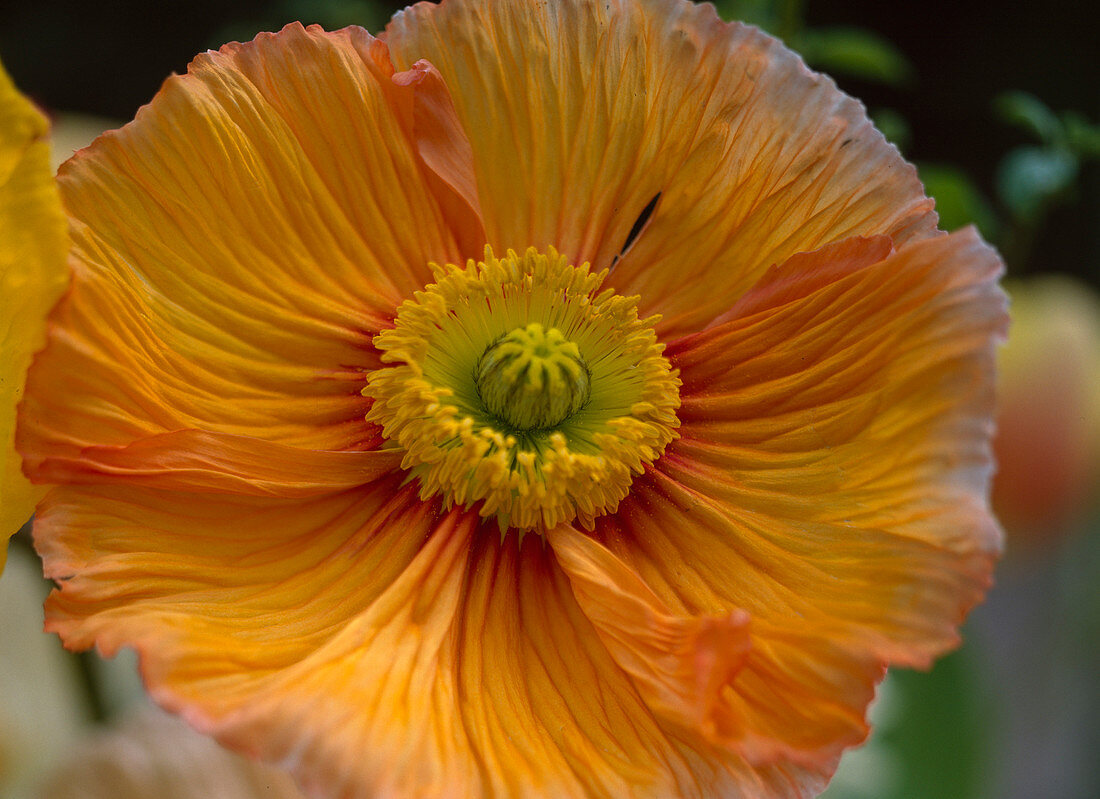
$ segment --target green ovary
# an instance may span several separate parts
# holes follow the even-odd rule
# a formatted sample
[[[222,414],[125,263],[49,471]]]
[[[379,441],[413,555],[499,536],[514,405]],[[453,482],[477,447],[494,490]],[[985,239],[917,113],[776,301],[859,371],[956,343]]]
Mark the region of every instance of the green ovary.
[[[500,420],[518,431],[539,430],[556,426],[577,412],[588,400],[590,389],[590,372],[575,343],[567,340],[557,328],[544,329],[541,324],[532,323],[514,329],[488,347],[478,361],[475,372],[477,390],[486,409]]]

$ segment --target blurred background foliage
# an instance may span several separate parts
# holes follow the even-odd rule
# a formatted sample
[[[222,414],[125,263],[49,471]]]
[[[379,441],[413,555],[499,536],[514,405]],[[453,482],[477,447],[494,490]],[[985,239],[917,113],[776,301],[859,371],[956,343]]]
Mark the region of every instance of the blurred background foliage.
[[[799,51],[811,67],[831,74],[843,90],[863,100],[879,128],[917,167],[948,231],[972,223],[1002,252],[1010,272],[1015,326],[1003,355],[996,503],[1007,528],[1007,553],[994,590],[963,631],[967,645],[926,673],[892,672],[871,711],[876,730],[868,745],[847,754],[827,799],[1096,799],[1100,794],[1100,514],[1100,298],[1100,47],[1078,1],[1054,0],[1016,11],[993,0],[933,0],[917,5],[865,0],[720,0],[721,15],[759,25]],[[83,117],[129,120],[170,72],[183,72],[194,53],[298,20],[334,28],[356,23],[377,32],[400,4],[371,0],[101,0],[44,0],[0,5],[0,54],[18,86],[58,119],[55,150],[66,155],[109,123]],[[39,643],[0,649],[0,796],[28,789],[43,773],[70,774],[63,753],[84,726],[119,717],[141,697],[132,661],[105,665],[93,655],[63,656],[55,639],[38,636]],[[21,594],[36,569],[25,534],[12,542],[17,554],[0,587]],[[56,681],[52,702],[31,703],[19,687],[20,670]],[[164,756],[151,743],[137,758],[146,773]],[[95,758],[114,758],[114,743],[103,742]],[[164,785],[141,796],[169,796]],[[186,772],[170,761],[163,773]],[[57,651],[39,653],[43,640]]]

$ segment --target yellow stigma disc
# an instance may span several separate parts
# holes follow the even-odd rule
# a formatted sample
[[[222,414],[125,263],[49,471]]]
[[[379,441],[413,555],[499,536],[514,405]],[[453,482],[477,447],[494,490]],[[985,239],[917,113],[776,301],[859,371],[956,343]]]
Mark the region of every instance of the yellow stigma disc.
[[[557,328],[546,329],[537,321],[516,328],[488,347],[479,360],[476,370],[476,383],[478,392],[488,411],[516,430],[544,429],[555,426],[576,412],[588,398],[590,383],[589,371],[575,343],[568,341]]]

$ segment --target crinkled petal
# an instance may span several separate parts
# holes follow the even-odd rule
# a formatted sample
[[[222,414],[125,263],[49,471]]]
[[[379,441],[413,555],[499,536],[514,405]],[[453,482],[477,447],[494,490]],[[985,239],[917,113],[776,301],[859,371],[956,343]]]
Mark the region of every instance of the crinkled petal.
[[[672,343],[666,351],[682,376],[681,439],[670,446],[654,471],[637,482],[621,516],[628,527],[644,508],[653,520],[640,529],[641,540],[615,548],[636,551],[643,578],[666,601],[712,612],[733,605],[757,615],[821,613],[852,626],[884,659],[919,665],[956,642],[956,624],[986,589],[1001,535],[987,508],[993,348],[1006,323],[1004,296],[994,283],[1000,268],[995,255],[971,230],[910,245],[872,265],[850,255],[861,246],[870,254],[881,246],[877,241],[849,242],[800,256],[773,272],[745,300],[746,315]],[[817,284],[808,276],[801,292],[790,290],[788,269],[825,276],[836,270],[837,257],[849,257],[850,274]]]
[[[731,748],[754,763],[786,760],[827,769],[844,748],[861,742],[867,733],[864,712],[887,662],[926,664],[928,651],[942,651],[957,641],[954,628],[987,587],[990,556],[952,554],[910,538],[783,519],[770,519],[748,509],[739,511],[656,472],[638,479],[617,515],[597,521],[596,538],[632,569],[673,612],[682,616],[715,616],[740,610],[748,613],[749,654],[715,707],[708,741]]]
[[[727,670],[708,738],[757,763],[781,759],[821,767],[867,734],[863,712],[887,663],[923,666],[958,642],[957,626],[988,587],[1001,536],[987,505],[993,345],[1005,328],[1005,301],[995,282],[1000,263],[971,230],[912,244],[895,252],[881,239],[854,239],[801,255],[768,272],[723,325],[671,343],[666,353],[683,378],[680,439],[640,478],[614,515],[601,518],[580,556],[563,559],[585,608],[625,670],[645,642],[645,615],[636,611],[632,624],[592,602],[599,590],[605,604],[626,584],[648,606],[684,620],[747,613],[747,653],[737,670]],[[591,576],[593,564],[601,564],[602,577]]]
[[[0,371],[0,444],[3,454],[0,464],[0,572],[5,562],[7,538],[29,518],[42,490],[32,487],[21,471],[21,462],[14,448],[16,407],[23,393],[25,375],[34,353],[44,344],[46,315],[63,291],[67,281],[66,254],[68,243],[63,212],[50,166],[46,119],[17,90],[0,64]]]
[[[752,799],[809,797],[823,786],[823,769],[751,763],[654,714],[580,608],[569,580],[540,536],[505,536],[472,512],[455,510],[440,516],[437,505],[417,500],[415,486],[397,487],[396,476],[354,491],[308,499],[216,496],[112,486],[59,489],[48,494],[34,532],[49,575],[61,585],[47,602],[47,623],[72,649],[95,645],[108,656],[124,645],[138,649],[147,687],[159,702],[232,747],[290,768],[317,795],[348,797],[436,797],[741,796]]]
[[[852,236],[887,234],[899,243],[932,234],[937,220],[912,167],[873,129],[862,106],[837,90],[832,80],[809,71],[798,56],[753,27],[721,23],[712,7],[675,0],[566,0],[552,3],[480,2],[419,3],[396,16],[385,33],[396,63],[405,68],[424,57],[437,67],[452,91],[458,116],[469,134],[488,241],[496,249],[553,246],[576,261],[590,260],[598,269],[615,265],[608,283],[622,294],[641,294],[641,312],[664,314],[660,329],[666,336],[698,329],[725,310],[771,266],[795,254]],[[659,194],[646,228],[619,258],[633,226]]]
[[[61,168],[62,194],[73,221],[76,252],[74,287],[53,316],[49,346],[35,367],[21,427],[20,448],[36,466],[52,457],[75,463],[92,447],[124,448],[144,439],[189,429],[253,438],[319,451],[362,450],[378,446],[377,430],[363,421],[370,402],[359,394],[367,372],[380,364],[370,341],[404,299],[430,279],[429,261],[459,258],[461,238],[483,243],[481,233],[467,231],[477,214],[465,203],[465,215],[452,215],[464,202],[450,186],[446,142],[462,149],[442,82],[397,80],[384,44],[358,28],[332,33],[291,25],[282,32],[197,57],[185,76],[172,77],[134,122],[97,140]],[[47,464],[36,479],[58,473]],[[430,148],[421,143],[434,130]]]
[[[392,475],[373,484],[342,492],[295,499],[157,490],[125,485],[55,487],[42,502],[34,530],[36,546],[43,557],[45,574],[59,584],[47,603],[48,627],[60,633],[69,647],[84,648],[96,644],[109,655],[123,645],[152,646],[157,652],[147,653],[146,676],[160,681],[182,667],[192,681],[215,680],[227,663],[259,675],[301,659],[338,632],[351,608],[367,606],[405,566],[419,548],[423,535],[415,532],[430,509],[420,508],[412,487],[399,490],[401,476]],[[407,527],[401,531],[391,527],[392,518],[401,512]],[[230,698],[230,689],[212,690],[211,701]],[[185,664],[174,662],[183,650],[189,653]]]
[[[681,441],[672,447],[669,474],[692,485],[743,510],[865,530],[883,530],[961,552],[995,553],[1000,547],[1000,531],[990,516],[987,499],[991,470],[994,350],[1007,328],[1006,298],[996,282],[1002,268],[996,253],[971,229],[911,244],[870,265],[868,260],[884,252],[880,239],[845,242],[795,257],[770,273],[742,300],[744,313],[714,329],[670,343],[667,354],[681,372]],[[798,290],[792,290],[791,274],[806,273]]]
[[[885,668],[881,660],[852,643],[841,628],[822,617],[776,623],[737,608],[713,614],[683,607],[675,612],[655,594],[629,565],[597,540],[570,528],[557,528],[548,537],[571,581],[580,605],[620,667],[631,676],[650,709],[696,744],[726,750],[757,766],[786,761],[829,774],[843,749],[863,740],[867,732],[864,711]],[[636,520],[643,534],[648,522],[641,516]]]
[[[151,436],[125,446],[88,446],[74,455],[64,454],[27,462],[31,471],[40,481],[76,485],[109,484],[155,488],[173,491],[193,491],[261,496],[306,497],[348,489],[374,481],[399,467],[401,456],[399,450],[333,451],[307,450],[261,439],[196,430],[183,430]]]
[[[749,615],[737,609],[723,615],[677,615],[649,589],[636,573],[598,542],[570,526],[562,525],[547,532],[547,538],[571,583],[578,603],[592,622],[614,659],[635,681],[649,707],[691,730],[698,730],[717,738],[718,716],[726,709],[721,693],[735,679],[750,651]]]
[[[445,215],[454,222],[461,251],[471,255],[481,253],[485,237],[470,143],[459,122],[450,92],[438,70],[426,60],[419,60],[409,70],[393,75],[395,85],[413,87],[413,133],[418,153],[428,168],[427,178],[440,201]]]

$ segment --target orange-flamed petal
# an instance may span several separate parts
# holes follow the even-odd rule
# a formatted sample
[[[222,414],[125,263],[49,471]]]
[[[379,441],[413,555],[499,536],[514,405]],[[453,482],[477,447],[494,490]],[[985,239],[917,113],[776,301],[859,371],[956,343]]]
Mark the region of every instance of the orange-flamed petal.
[[[641,295],[642,313],[661,312],[664,334],[696,330],[728,308],[769,266],[797,253],[854,235],[888,234],[899,243],[931,234],[937,220],[914,172],[872,127],[861,105],[840,93],[830,79],[810,72],[796,55],[753,27],[721,23],[711,6],[672,0],[568,0],[547,4],[491,0],[475,3],[418,4],[396,16],[386,33],[396,63],[405,69],[421,57],[433,62],[451,88],[458,116],[469,133],[487,236],[494,249],[554,246],[577,262],[591,260],[596,269],[615,265],[608,283],[620,293]],[[658,197],[645,230],[616,262],[634,224]]]
[[[59,632],[72,649],[97,645],[111,655],[122,645],[152,646],[145,663],[147,676],[159,681],[182,667],[197,681],[218,678],[226,662],[257,676],[300,660],[339,630],[350,608],[367,606],[419,550],[424,534],[416,531],[431,511],[420,506],[411,487],[399,491],[401,476],[395,475],[364,488],[312,497],[291,499],[177,492],[118,485],[54,488],[42,502],[35,526],[35,543],[44,560],[45,573],[60,585],[48,601],[48,627]],[[389,525],[396,514],[407,524],[401,531]],[[187,663],[179,662],[176,646],[188,651]],[[214,691],[210,701],[220,701],[221,692]]]
[[[740,302],[732,318],[712,329],[674,342],[666,350],[683,379],[680,435],[655,465],[637,480],[616,514],[599,519],[592,540],[549,534],[555,546],[568,545],[562,558],[583,606],[621,666],[647,691],[630,660],[645,651],[646,615],[612,617],[594,598],[626,607],[614,594],[632,585],[633,600],[681,621],[748,613],[738,669],[727,669],[707,724],[698,726],[706,740],[758,764],[786,760],[827,770],[843,747],[858,743],[867,732],[863,712],[887,663],[924,666],[958,641],[957,625],[987,589],[1001,537],[987,506],[993,345],[1006,324],[1003,294],[994,286],[1000,263],[972,231],[921,241],[895,252],[882,239],[854,239],[798,256],[767,274]],[[690,701],[677,712],[655,702],[655,712],[681,722]]]
[[[301,497],[331,493],[370,483],[399,468],[401,456],[397,449],[338,451],[307,450],[256,438],[195,430],[182,430],[148,437],[125,446],[88,446],[80,450],[78,455],[62,454],[29,462],[29,468],[40,481],[74,485],[111,483],[176,491],[192,491],[260,496]]]
[[[192,429],[324,451],[361,450],[378,446],[377,431],[362,420],[370,404],[360,393],[367,372],[380,364],[370,338],[391,319],[399,303],[430,279],[429,260],[459,260],[461,239],[483,244],[476,212],[460,195],[447,142],[464,149],[442,82],[397,80],[384,44],[358,28],[332,33],[292,25],[282,32],[197,57],[185,76],[172,77],[134,122],[97,140],[62,167],[60,179],[75,238],[74,286],[53,316],[49,345],[31,376],[19,445],[34,472],[52,456],[94,471],[100,458],[84,458],[87,447],[121,448],[154,436]],[[57,479],[66,467],[45,465],[35,479]],[[132,460],[156,446],[129,450],[130,467],[155,471]]]
[[[690,730],[701,730],[711,737],[718,737],[718,727],[738,724],[738,719],[718,718],[727,709],[721,694],[741,670],[750,648],[749,615],[739,609],[723,615],[678,616],[648,588],[638,575],[597,541],[565,524],[547,532],[547,538],[571,582],[576,598],[618,664],[633,677],[649,707]]]
[[[48,572],[60,585],[47,603],[47,626],[74,648],[95,645],[109,656],[125,645],[138,649],[147,686],[156,700],[235,749],[287,766],[314,794],[337,797],[622,797],[734,795],[754,799],[810,797],[823,786],[822,768],[780,764],[756,766],[653,712],[586,617],[552,551],[535,535],[505,537],[473,513],[456,509],[441,517],[436,504],[419,502],[413,485],[399,488],[394,477],[365,488],[317,498],[224,497],[116,486],[56,489],[45,498],[35,533]]]
[[[715,728],[701,731],[711,743],[729,748],[756,763],[786,760],[827,769],[843,748],[862,742],[867,730],[864,713],[887,661],[924,663],[926,650],[941,651],[956,640],[953,632],[964,611],[978,599],[988,583],[989,555],[956,555],[907,537],[763,517],[752,509],[738,510],[655,472],[638,479],[619,513],[597,523],[597,539],[633,570],[668,607],[681,616],[709,616],[740,610],[748,613],[749,653],[714,709]]]
[[[1007,328],[1005,294],[995,285],[1002,265],[994,252],[970,229],[906,246],[872,265],[852,252],[862,247],[866,256],[883,253],[879,240],[845,242],[794,258],[765,277],[744,299],[745,314],[709,331],[671,343],[667,352],[682,378],[681,435],[666,473],[744,510],[855,529],[887,531],[958,552],[995,553],[1000,547],[1000,532],[988,512],[994,349]],[[790,273],[829,275],[843,258],[850,262],[850,274],[817,285],[809,278],[798,292],[775,292],[774,284],[788,284]]]
[[[0,64],[0,572],[5,564],[8,537],[29,518],[42,491],[30,485],[21,471],[21,462],[13,446],[17,405],[23,393],[25,375],[34,352],[43,345],[46,315],[63,290],[67,280],[65,261],[67,246],[64,217],[49,161],[46,120],[16,88]]]
[[[1000,267],[995,256],[971,230],[911,245],[868,267],[854,259],[851,273],[798,295],[760,286],[751,293],[766,299],[751,305],[752,313],[670,345],[668,352],[683,377],[680,435],[632,499],[657,503],[646,537],[694,518],[706,521],[676,535],[675,553],[705,551],[714,556],[674,580],[685,556],[661,551],[657,539],[638,548],[652,562],[643,575],[659,595],[674,594],[680,602],[705,608],[732,603],[756,614],[818,612],[852,626],[884,659],[920,665],[956,642],[956,623],[985,590],[1001,536],[987,508],[993,346],[1005,325],[1004,298],[994,282]],[[851,242],[800,257],[790,265],[800,271],[826,273]],[[784,280],[783,267],[767,279]]]
[[[633,679],[648,707],[663,721],[697,744],[727,750],[755,765],[788,761],[829,773],[843,749],[861,741],[868,732],[863,713],[885,668],[878,657],[851,643],[843,629],[822,616],[776,624],[765,617],[755,618],[741,608],[712,614],[680,606],[677,612],[655,595],[635,571],[600,542],[570,528],[559,527],[547,535],[571,581],[580,606],[593,623],[613,658]],[[616,525],[604,522],[604,532]]]

